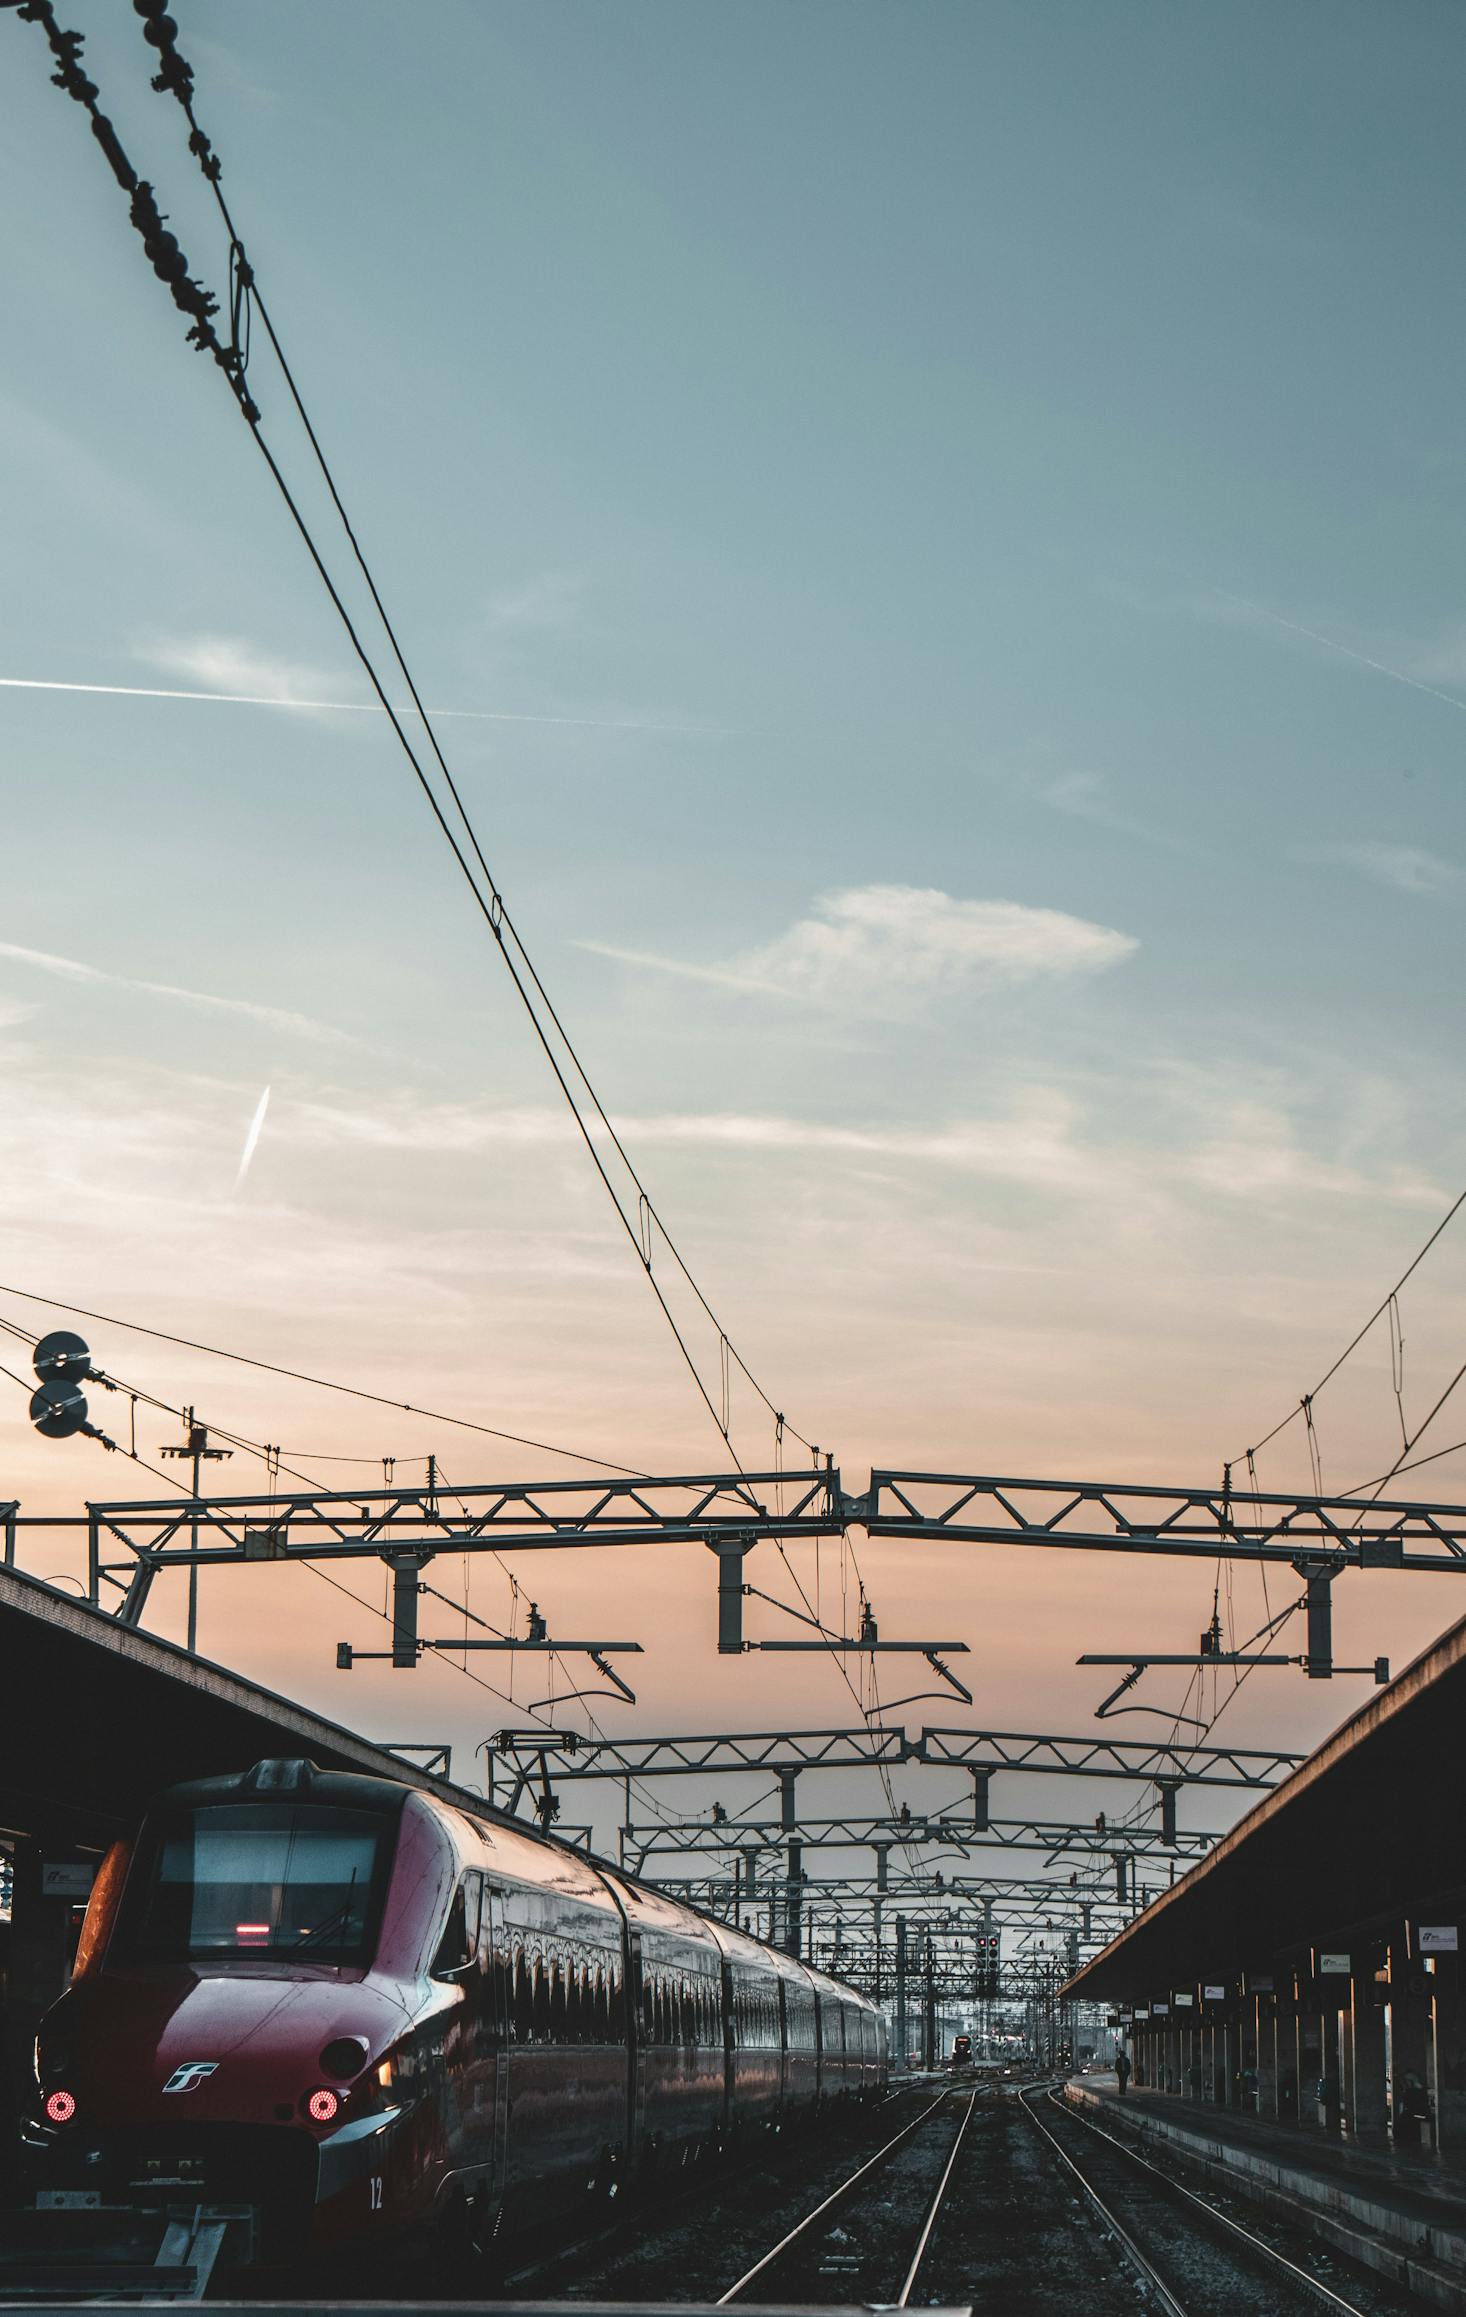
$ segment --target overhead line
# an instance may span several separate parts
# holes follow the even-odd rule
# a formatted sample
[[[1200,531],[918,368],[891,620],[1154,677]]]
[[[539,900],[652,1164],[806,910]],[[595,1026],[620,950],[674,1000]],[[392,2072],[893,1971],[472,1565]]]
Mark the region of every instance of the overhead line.
[[[0,1282],[0,1292],[110,1326],[319,1388],[532,1449],[631,1478],[649,1477],[641,1470],[551,1444],[358,1387],[292,1369],[284,1365],[212,1345],[173,1333]]]
[[[652,1225],[717,1336],[721,1356],[733,1361],[775,1422],[786,1421],[731,1341],[663,1222],[607,1113],[507,910],[346,510],[220,187],[221,165],[193,110],[193,71],[177,48],[177,28],[161,9],[146,9],[145,32],[156,52],[155,90],[174,94],[190,126],[189,142],[230,238],[236,376],[230,379],[242,414],[469,889],[495,941],[599,1176],[634,1247],[693,1382],[735,1463],[729,1408],[720,1416],[694,1356],[653,1271],[649,1240]],[[486,899],[389,698],[295,499],[263,435],[260,414],[243,387],[244,359],[238,349],[238,320],[257,310],[327,489],[429,742],[489,894]],[[638,1196],[635,1221],[614,1186],[526,983],[527,975],[600,1125],[608,1136]],[[51,0],[35,0],[35,13],[53,41],[71,43],[73,64],[78,36],[57,34]],[[72,85],[67,90],[87,104],[97,128],[96,91]],[[510,955],[506,932],[519,961]]]

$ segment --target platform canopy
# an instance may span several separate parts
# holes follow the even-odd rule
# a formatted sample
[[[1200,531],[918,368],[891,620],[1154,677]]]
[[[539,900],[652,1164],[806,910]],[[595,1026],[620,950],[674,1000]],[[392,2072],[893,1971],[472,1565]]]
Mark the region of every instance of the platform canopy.
[[[482,1803],[392,1752],[179,1647],[118,1624],[85,1603],[9,1568],[0,1568],[0,1831],[52,1844],[99,1849],[130,1824],[153,1793],[182,1779],[234,1771],[270,1756],[306,1756],[321,1766],[392,1778],[483,1809]]]
[[[1296,1956],[1318,1943],[1347,1946],[1401,1921],[1456,1924],[1466,1908],[1466,1814],[1460,1803],[1460,1767],[1466,1755],[1466,1620],[1462,1620],[1370,1700],[1254,1807],[1208,1855],[1158,1898],[1069,1982],[1066,1994],[1115,2002],[1144,2001],[1154,1989],[1225,1978]]]

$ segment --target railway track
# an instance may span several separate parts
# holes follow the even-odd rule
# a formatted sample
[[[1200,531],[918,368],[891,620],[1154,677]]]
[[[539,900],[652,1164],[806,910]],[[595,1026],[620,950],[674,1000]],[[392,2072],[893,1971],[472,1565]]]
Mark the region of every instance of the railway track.
[[[1035,2087],[1019,2094],[1019,2104],[1143,2283],[1150,2308],[1162,2317],[1316,2317],[1326,2307],[1337,2317],[1375,2317],[1382,2303],[1371,2294],[1366,2308],[1350,2300],[1087,2117],[1075,2114],[1055,2091]],[[1178,2233],[1178,2218],[1189,2225]]]
[[[929,2250],[974,2111],[986,2088],[944,2091],[823,2198],[717,2298],[718,2307],[767,2293],[777,2275],[780,2299],[814,2301],[828,2296],[818,2290],[818,2280],[845,2273],[858,2299],[905,2309]],[[915,2201],[911,2192],[933,2168],[933,2153],[938,2171],[934,2186],[922,2184],[920,2225],[901,2252],[899,2226],[887,2229]],[[881,2174],[898,2202],[894,2212],[885,2210],[870,2192]],[[849,2210],[848,2199],[864,2183],[868,2191],[857,2214]],[[790,2276],[812,2275],[812,2283],[799,2290],[789,2284]],[[942,2127],[955,2115],[955,2129],[948,2138]]]

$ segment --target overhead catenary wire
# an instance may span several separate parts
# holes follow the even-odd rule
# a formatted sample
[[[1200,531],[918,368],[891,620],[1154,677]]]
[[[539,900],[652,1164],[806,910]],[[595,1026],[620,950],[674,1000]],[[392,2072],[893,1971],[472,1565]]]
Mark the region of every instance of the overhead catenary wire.
[[[56,82],[87,109],[93,129],[123,189],[133,195],[133,217],[155,267],[186,311],[196,315],[193,341],[215,351],[258,449],[514,985],[593,1165],[630,1241],[700,1399],[739,1469],[723,1378],[734,1364],[778,1427],[794,1430],[738,1351],[657,1210],[535,968],[492,873],[352,524],[220,186],[221,164],[193,109],[194,74],[177,47],[177,28],[160,1],[137,8],[158,67],[152,86],[176,97],[189,123],[189,145],[218,207],[230,245],[230,344],[224,349],[211,329],[217,302],[187,275],[187,264],[171,235],[171,261],[161,265],[155,235],[162,229],[154,205],[145,218],[139,217],[139,181],[78,60],[83,36],[59,28],[52,0],[22,0],[21,16],[42,26],[59,65]],[[307,520],[263,432],[260,410],[244,384],[249,316],[257,312],[398,668],[405,681],[448,794],[462,842],[402,722]],[[700,1364],[656,1274],[648,1232],[651,1225],[715,1335],[722,1405],[712,1395]],[[635,1193],[634,1201],[617,1189],[598,1143],[608,1139]]]
[[[163,1329],[1,1282],[0,1293],[142,1336],[314,1387],[582,1464],[637,1480],[649,1477],[645,1472],[604,1458],[543,1441],[357,1386],[319,1376],[253,1355],[238,1352]]]
[[[1250,1459],[1267,1446],[1303,1414],[1311,1424],[1311,1404],[1364,1341],[1379,1321],[1391,1311],[1400,1292],[1466,1204],[1466,1189],[1462,1190],[1380,1303],[1307,1394],[1245,1452]]]

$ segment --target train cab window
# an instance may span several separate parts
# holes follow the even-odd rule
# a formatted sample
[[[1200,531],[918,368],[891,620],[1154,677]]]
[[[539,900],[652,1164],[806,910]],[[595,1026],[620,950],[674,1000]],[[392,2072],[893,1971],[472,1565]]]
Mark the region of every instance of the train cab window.
[[[136,1962],[293,1957],[329,1963],[364,1963],[370,1959],[371,1941],[391,1852],[392,1824],[375,1813],[320,1804],[269,1802],[202,1806],[149,1824],[139,1848],[114,1951]]]

